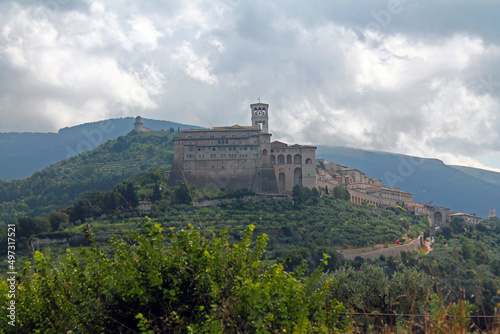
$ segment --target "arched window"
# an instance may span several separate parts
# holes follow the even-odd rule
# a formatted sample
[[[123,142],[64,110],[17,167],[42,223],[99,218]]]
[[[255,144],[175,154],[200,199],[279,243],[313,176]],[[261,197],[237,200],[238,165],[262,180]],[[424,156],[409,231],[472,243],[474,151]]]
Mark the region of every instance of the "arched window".
[[[285,179],[285,174],[283,173],[279,173],[278,183],[279,187],[280,192],[281,191],[285,190],[285,184],[286,186]]]
[[[262,155],[264,156],[267,156],[268,152],[267,149],[265,149],[262,151]]]
[[[301,164],[301,156],[300,154],[296,154],[294,157],[294,164]]]
[[[285,159],[284,155],[280,154],[277,158],[277,161],[278,165],[284,165],[285,163]]]
[[[305,163],[308,164],[312,164],[312,159],[311,158],[307,158]]]
[[[289,164],[292,164],[292,155],[288,154],[287,157],[287,162],[285,163]]]
[[[271,155],[271,161],[274,166],[276,163],[276,159],[274,155]]]
[[[302,185],[302,172],[301,168],[295,168],[294,173],[294,185]]]

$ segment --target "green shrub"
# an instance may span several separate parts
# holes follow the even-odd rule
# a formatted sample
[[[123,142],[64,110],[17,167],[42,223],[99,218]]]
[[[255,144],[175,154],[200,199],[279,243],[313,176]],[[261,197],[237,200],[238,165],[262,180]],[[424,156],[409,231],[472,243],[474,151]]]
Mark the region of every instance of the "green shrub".
[[[56,263],[40,252],[36,252],[34,266],[28,263],[20,277],[16,299],[17,327],[8,326],[6,317],[1,317],[0,326],[7,333],[33,332],[54,333],[100,333],[147,332],[210,333],[214,332],[235,333],[269,333],[273,332],[332,333],[345,329],[350,319],[342,314],[347,309],[329,295],[331,280],[318,286],[319,270],[308,278],[286,272],[280,264],[264,269],[261,259],[266,247],[267,235],[260,235],[252,247],[252,226],[250,226],[239,243],[230,245],[227,234],[223,233],[208,240],[192,227],[175,232],[173,228],[162,234],[161,224],[149,225],[143,234],[132,234],[132,245],[114,237],[110,243],[113,250],[111,257],[93,243],[90,230],[86,234],[92,245],[90,250],[81,250],[80,257],[68,251],[65,263]],[[7,281],[0,283],[0,307],[2,314],[6,314],[7,296]]]

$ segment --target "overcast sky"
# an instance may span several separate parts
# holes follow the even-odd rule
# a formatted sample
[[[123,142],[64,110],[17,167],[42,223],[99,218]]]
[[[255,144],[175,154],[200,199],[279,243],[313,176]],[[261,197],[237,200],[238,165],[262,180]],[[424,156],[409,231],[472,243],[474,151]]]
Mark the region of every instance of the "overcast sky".
[[[250,104],[260,100],[270,104],[270,129],[275,139],[293,143],[325,145],[344,145],[441,159],[447,163],[500,169],[500,1],[353,0],[263,1],[256,0],[158,1],[31,0],[17,1],[0,0],[0,132],[54,132],[63,127],[114,117],[135,116],[172,121],[202,126],[219,125],[250,125]]]

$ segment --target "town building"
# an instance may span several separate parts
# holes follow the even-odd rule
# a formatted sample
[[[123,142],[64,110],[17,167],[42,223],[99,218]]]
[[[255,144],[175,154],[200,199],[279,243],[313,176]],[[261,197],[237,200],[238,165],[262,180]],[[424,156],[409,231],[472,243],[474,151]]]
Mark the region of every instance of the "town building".
[[[488,216],[487,217],[488,219],[494,217],[496,217],[496,211],[493,205],[492,204],[492,208],[491,208]]]
[[[318,160],[325,169],[318,169],[317,174],[317,183],[320,188],[326,188],[330,189],[338,185],[344,186],[348,189],[350,196],[350,201],[356,204],[371,204],[377,207],[394,206],[403,204],[412,201],[412,194],[407,192],[402,191],[398,188],[390,188],[382,185],[380,179],[371,179],[359,170],[351,168],[335,163],[330,163],[324,160]]]
[[[281,193],[291,193],[294,185],[301,185],[305,187],[312,188],[316,187],[316,164],[315,155],[316,147],[296,144],[290,146],[280,141],[275,141],[271,143],[271,162],[274,166],[275,173],[278,181],[278,186]]]
[[[475,225],[480,223],[482,220],[482,218],[471,214],[461,213],[454,213],[449,215],[450,219],[455,218],[453,217],[463,218],[466,223]]]
[[[180,139],[174,139],[174,161],[168,179],[168,186],[175,186],[185,179],[190,186],[198,188],[223,188],[236,190],[245,188],[258,193],[278,194],[283,193],[291,193],[293,185],[301,185],[312,188],[316,186],[315,163],[315,146],[289,145],[277,141],[271,142],[271,135],[269,131],[269,104],[259,103],[250,104],[251,120],[251,126],[245,126],[237,125],[194,130],[182,130]]]
[[[139,214],[143,215],[144,214],[150,214],[151,212],[152,206],[152,202],[148,201],[139,201],[138,204],[137,208],[136,208],[139,213]]]
[[[423,204],[411,201],[407,201],[409,202],[405,202],[405,207],[406,205],[407,210],[411,215],[416,216],[423,216],[427,215],[427,211],[428,212],[425,204]]]

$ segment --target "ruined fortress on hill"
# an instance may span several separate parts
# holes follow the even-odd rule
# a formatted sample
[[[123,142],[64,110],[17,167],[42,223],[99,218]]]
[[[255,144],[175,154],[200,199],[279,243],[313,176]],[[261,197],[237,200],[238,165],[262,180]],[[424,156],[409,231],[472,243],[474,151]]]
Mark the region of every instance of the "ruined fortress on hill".
[[[269,131],[269,104],[259,103],[250,104],[250,113],[251,125],[247,126],[234,125],[195,130],[181,130],[181,138],[174,140],[174,161],[168,177],[168,186],[176,186],[184,180],[191,186],[198,188],[222,188],[235,190],[247,189],[257,193],[277,195],[291,195],[293,186],[298,185],[310,188],[316,187],[320,190],[332,189],[336,186],[346,187],[350,194],[350,201],[359,205],[363,204],[381,207],[403,205],[414,215],[427,216],[434,226],[440,226],[455,216],[463,217],[466,222],[474,224],[481,222],[482,218],[469,214],[453,213],[447,208],[413,202],[412,194],[397,188],[392,188],[382,185],[380,180],[370,178],[360,171],[338,164],[316,159],[316,147],[296,144],[291,145],[278,141],[271,141],[272,135]],[[138,131],[151,131],[142,124],[142,119],[138,115],[134,127]],[[496,214],[493,207],[489,217]]]

